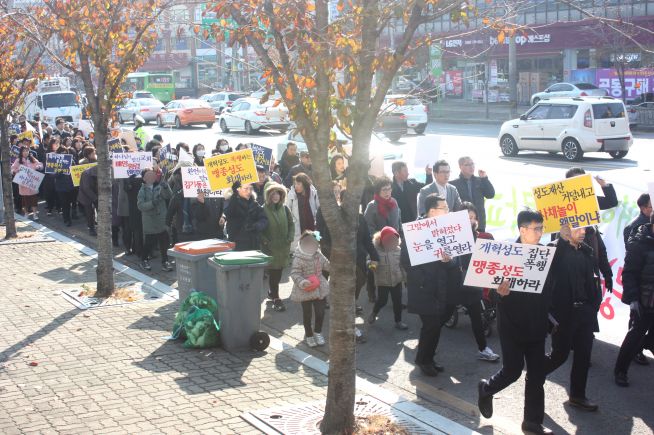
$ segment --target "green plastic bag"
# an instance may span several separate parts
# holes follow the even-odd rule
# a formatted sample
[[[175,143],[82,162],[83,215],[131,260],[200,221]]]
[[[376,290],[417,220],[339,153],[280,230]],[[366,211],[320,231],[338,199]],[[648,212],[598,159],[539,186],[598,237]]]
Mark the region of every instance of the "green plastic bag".
[[[213,347],[219,345],[219,334],[220,326],[215,320],[216,313],[218,308],[217,304],[213,298],[201,292],[192,292],[184,301],[181,306],[175,317],[172,336],[173,339],[182,338],[186,339],[184,346],[194,348]]]

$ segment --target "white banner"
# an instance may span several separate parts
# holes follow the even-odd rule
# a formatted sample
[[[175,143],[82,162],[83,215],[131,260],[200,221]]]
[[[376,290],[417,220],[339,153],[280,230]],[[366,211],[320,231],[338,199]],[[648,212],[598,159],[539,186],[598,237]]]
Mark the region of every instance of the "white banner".
[[[194,166],[192,167],[181,167],[181,171],[183,186],[184,198],[196,198],[200,192],[203,192],[206,198],[212,198],[222,197],[222,192],[218,191],[212,192],[209,185],[206,168],[201,166],[199,167]]]
[[[41,184],[44,178],[44,174],[32,169],[25,166],[21,165],[18,172],[14,175],[13,182],[26,188],[36,191],[38,191]]]
[[[128,178],[133,175],[140,178],[141,172],[145,169],[150,169],[153,167],[152,158],[152,152],[135,152],[133,153],[113,153],[112,158],[112,164],[115,179],[121,179]]]

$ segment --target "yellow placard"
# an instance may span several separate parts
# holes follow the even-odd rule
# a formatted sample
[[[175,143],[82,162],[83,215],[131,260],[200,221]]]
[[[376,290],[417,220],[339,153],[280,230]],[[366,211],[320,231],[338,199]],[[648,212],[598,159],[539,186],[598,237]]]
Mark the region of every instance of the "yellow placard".
[[[568,224],[573,228],[592,226],[600,223],[599,205],[595,193],[591,175],[587,174],[533,188],[533,193],[537,209],[544,216],[544,233],[558,232],[563,224]]]
[[[215,191],[230,187],[238,180],[243,184],[249,184],[258,181],[258,177],[254,160],[252,149],[245,149],[230,153],[214,156],[204,159],[204,163],[207,173],[209,184],[212,191]]]
[[[34,136],[33,131],[29,130],[19,134],[18,136],[18,140],[20,141],[26,138],[32,140],[33,140]]]
[[[74,187],[78,187],[80,184],[81,176],[82,174],[85,170],[97,165],[97,163],[90,163],[86,164],[79,165],[73,166],[71,166],[70,171]]]

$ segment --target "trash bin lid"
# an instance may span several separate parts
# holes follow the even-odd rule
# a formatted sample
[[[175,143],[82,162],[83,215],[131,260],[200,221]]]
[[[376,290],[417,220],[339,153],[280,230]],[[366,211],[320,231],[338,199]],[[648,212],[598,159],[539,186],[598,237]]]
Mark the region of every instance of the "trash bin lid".
[[[233,252],[224,252],[215,254],[212,259],[216,264],[223,265],[239,265],[262,264],[266,264],[273,258],[259,251],[241,251],[237,252],[231,251]]]
[[[219,239],[208,239],[206,240],[195,241],[189,242],[179,243],[174,246],[175,251],[193,255],[208,254],[230,251],[234,249],[235,245],[234,243]]]

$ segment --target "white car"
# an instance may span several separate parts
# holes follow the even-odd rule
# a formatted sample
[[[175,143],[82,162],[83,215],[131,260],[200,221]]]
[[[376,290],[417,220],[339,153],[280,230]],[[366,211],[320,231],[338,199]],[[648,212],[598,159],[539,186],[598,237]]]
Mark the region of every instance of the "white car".
[[[550,86],[543,91],[532,95],[531,100],[530,99],[532,106],[542,100],[560,97],[578,97],[591,96],[602,97],[608,95],[607,91],[589,83],[579,83],[575,84],[567,83],[557,83]]]
[[[253,134],[261,128],[266,128],[275,129],[284,133],[289,129],[290,125],[287,108],[282,104],[274,106],[274,101],[268,101],[262,105],[259,98],[248,98],[240,99],[234,102],[231,107],[224,110],[219,117],[219,124],[223,133],[227,133],[231,130],[242,130],[249,134]]]
[[[382,112],[387,111],[399,112],[405,115],[408,128],[413,129],[415,133],[420,134],[424,133],[428,122],[428,109],[418,97],[407,95],[401,95],[387,95],[382,108]]]
[[[200,99],[207,102],[215,110],[216,115],[220,115],[225,108],[232,106],[233,102],[244,97],[244,95],[242,94],[231,92],[218,92],[216,93],[206,94],[201,96]]]
[[[579,97],[575,98],[563,98],[541,101],[519,118],[503,123],[498,139],[502,153],[506,156],[516,156],[520,150],[546,151],[552,154],[562,152],[565,159],[569,161],[580,161],[586,152],[606,152],[616,159],[620,159],[627,155],[629,149],[633,143],[625,106],[622,101],[608,97]]]
[[[146,124],[152,121],[156,121],[157,115],[164,106],[162,102],[156,99],[148,98],[137,98],[128,100],[126,104],[118,110],[119,123],[133,122],[136,115],[142,116]]]

